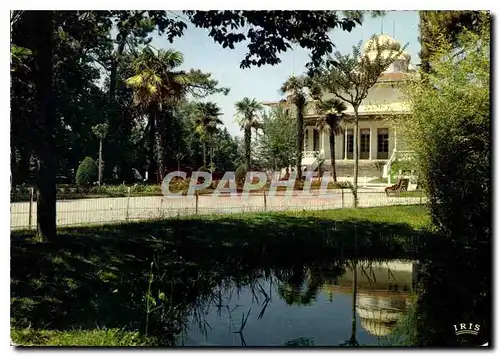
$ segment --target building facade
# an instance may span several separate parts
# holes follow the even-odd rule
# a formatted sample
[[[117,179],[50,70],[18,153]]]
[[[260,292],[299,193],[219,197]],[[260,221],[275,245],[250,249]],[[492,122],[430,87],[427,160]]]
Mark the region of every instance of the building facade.
[[[402,142],[398,138],[398,129],[394,119],[397,116],[410,114],[410,112],[402,91],[402,85],[407,80],[410,73],[415,72],[415,66],[410,63],[412,57],[404,51],[391,66],[382,74],[377,82],[370,90],[366,98],[361,105],[358,112],[360,117],[359,122],[358,144],[360,176],[387,176],[386,172],[394,153],[402,148]],[[331,155],[329,135],[329,128],[320,129],[317,124],[320,118],[313,105],[308,103],[305,114],[303,167],[309,170],[317,168],[318,157],[324,158],[324,168],[328,171],[331,167]],[[342,133],[335,136],[335,156],[337,175],[347,177],[352,176],[353,171],[354,135],[354,111],[351,105],[346,103],[347,109],[343,112]],[[385,55],[391,55],[391,51],[397,51],[401,50],[401,44],[391,37],[386,35],[381,35],[376,39],[381,43],[389,44],[389,49]],[[370,57],[375,56],[376,52],[369,50],[374,47],[371,39],[363,46],[364,54]],[[325,93],[323,100],[334,98],[333,94]],[[267,103],[269,107],[280,103]]]

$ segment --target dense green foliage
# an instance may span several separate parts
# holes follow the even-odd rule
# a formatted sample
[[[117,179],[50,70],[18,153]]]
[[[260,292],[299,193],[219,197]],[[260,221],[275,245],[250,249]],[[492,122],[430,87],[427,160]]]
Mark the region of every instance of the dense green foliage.
[[[295,168],[297,175],[297,180],[302,180],[302,162],[304,146],[304,118],[307,101],[307,90],[310,85],[310,79],[304,75],[298,76],[291,75],[285,82],[280,89],[281,93],[286,95],[286,101],[292,105],[296,118],[296,131],[295,138],[296,142],[295,155]]]
[[[407,91],[413,114],[401,126],[407,129],[405,138],[417,155],[419,169],[429,200],[428,206],[433,224],[437,229],[439,237],[435,252],[441,256],[436,262],[424,264],[421,275],[422,289],[419,295],[419,306],[424,312],[419,319],[419,342],[423,345],[456,345],[491,341],[491,223],[491,163],[490,48],[490,33],[489,22],[484,20],[480,31],[466,31],[457,36],[455,43],[451,43],[445,34],[434,39],[438,44],[430,60],[431,72],[421,79],[417,78],[410,83]],[[481,334],[474,340],[456,336],[450,327],[458,320],[467,320],[481,325]],[[449,269],[455,269],[454,277],[444,279],[439,277]],[[442,295],[439,303],[431,299],[438,293]]]
[[[76,182],[78,186],[84,186],[84,187],[93,185],[97,181],[98,175],[98,167],[96,163],[93,159],[89,157],[85,157],[78,167],[75,178]]]
[[[433,57],[432,66],[435,72],[427,77],[428,83],[417,79],[411,83],[408,92],[413,113],[407,122],[406,139],[417,153],[420,167],[431,201],[430,207],[434,223],[443,229],[443,233],[461,245],[467,243],[474,244],[490,235],[489,215],[491,191],[490,138],[491,119],[490,104],[490,39],[488,26],[479,36],[468,32],[461,37],[463,54],[451,57],[452,49],[446,42],[442,42],[441,50]]]
[[[430,10],[420,11],[420,36],[421,48],[420,55],[422,72],[427,73],[431,71],[431,58],[435,53],[440,51],[440,42],[435,39],[440,37],[453,47],[459,47],[461,43],[459,39],[464,29],[478,33],[482,31],[482,26],[490,21],[490,17],[487,11],[455,10],[442,11]]]
[[[293,165],[297,154],[296,151],[297,146],[296,141],[297,125],[296,121],[286,108],[282,106],[272,108],[270,112],[264,114],[262,120],[262,135],[259,140],[259,149],[258,153],[259,159],[265,167],[278,171],[282,169]]]

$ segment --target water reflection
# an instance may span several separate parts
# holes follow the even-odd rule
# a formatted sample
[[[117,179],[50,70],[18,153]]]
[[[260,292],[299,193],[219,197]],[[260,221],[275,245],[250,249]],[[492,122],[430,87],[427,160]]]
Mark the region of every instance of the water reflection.
[[[287,346],[292,347],[317,346],[344,346],[377,345],[379,337],[390,334],[397,322],[404,318],[409,306],[409,298],[413,283],[415,263],[410,261],[393,261],[385,262],[352,260],[342,262],[338,261],[326,266],[306,266],[298,265],[285,269],[275,269],[265,276],[259,275],[244,284],[224,280],[213,292],[216,297],[213,302],[205,306],[205,313],[191,316],[189,326],[178,336],[178,343],[187,346]]]

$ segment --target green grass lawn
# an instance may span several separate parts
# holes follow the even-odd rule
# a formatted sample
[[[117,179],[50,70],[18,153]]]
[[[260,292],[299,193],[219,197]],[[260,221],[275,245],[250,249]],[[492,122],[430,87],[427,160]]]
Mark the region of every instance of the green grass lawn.
[[[204,298],[208,298],[213,288],[226,277],[248,284],[249,275],[272,268],[288,268],[292,265],[329,263],[333,260],[354,257],[368,257],[377,259],[414,258],[430,234],[426,229],[430,220],[423,206],[398,206],[388,207],[307,212],[267,213],[186,218],[115,225],[60,229],[58,241],[40,242],[29,232],[13,232],[11,236],[11,311],[12,339],[17,345],[142,345],[154,343],[168,345],[172,343],[174,335],[179,332],[185,319]],[[149,285],[157,313],[146,313],[145,299]]]

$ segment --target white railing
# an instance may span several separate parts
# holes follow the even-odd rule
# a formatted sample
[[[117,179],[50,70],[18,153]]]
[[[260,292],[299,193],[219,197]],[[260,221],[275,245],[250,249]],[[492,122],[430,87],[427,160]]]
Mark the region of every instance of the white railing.
[[[408,160],[416,152],[409,150],[405,150],[401,151],[393,150],[393,152],[391,156],[383,168],[383,178],[387,178],[388,180],[388,184],[391,184],[391,174],[390,176],[391,167],[392,163],[397,159]]]
[[[304,150],[303,155],[304,153],[303,158],[316,158],[316,155],[320,153],[320,151],[305,151]]]
[[[392,162],[394,162],[396,158],[396,150],[393,150],[393,152],[390,157],[386,164],[384,165],[383,169],[383,173],[382,177],[384,178],[388,178],[388,184],[390,184],[390,171]]]

